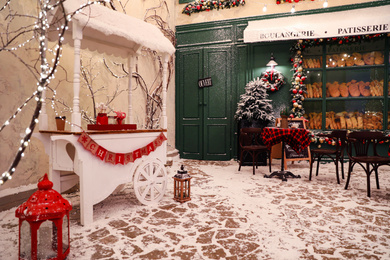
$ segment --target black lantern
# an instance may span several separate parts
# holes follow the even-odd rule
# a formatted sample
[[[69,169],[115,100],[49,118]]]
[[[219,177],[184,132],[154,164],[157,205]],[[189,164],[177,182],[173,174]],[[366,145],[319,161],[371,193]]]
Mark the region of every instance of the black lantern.
[[[190,195],[191,178],[189,174],[184,170],[184,166],[182,165],[181,164],[181,168],[173,178],[174,180],[174,200],[175,200],[182,203],[191,200]]]

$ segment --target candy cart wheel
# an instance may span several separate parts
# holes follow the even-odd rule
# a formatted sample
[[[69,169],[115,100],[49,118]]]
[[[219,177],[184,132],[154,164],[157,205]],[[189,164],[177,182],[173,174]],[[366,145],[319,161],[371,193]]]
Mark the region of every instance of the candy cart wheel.
[[[165,193],[167,184],[167,176],[165,167],[163,163],[157,159],[152,160],[147,160],[141,163],[137,168],[134,175],[134,180],[133,182],[135,194],[137,198],[142,204],[147,205],[154,204],[160,201],[163,197]]]

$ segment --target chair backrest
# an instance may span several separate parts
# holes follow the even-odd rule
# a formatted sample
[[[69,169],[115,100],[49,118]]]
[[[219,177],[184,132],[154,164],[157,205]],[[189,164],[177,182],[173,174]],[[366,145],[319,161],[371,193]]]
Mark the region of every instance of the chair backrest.
[[[261,135],[262,131],[262,128],[243,128],[241,129],[240,130],[240,135],[239,140],[240,146],[258,145],[262,143],[262,139]]]
[[[385,138],[384,134],[382,132],[372,131],[355,131],[357,132],[352,132],[348,134],[348,155],[351,156],[366,156],[371,154],[372,155],[378,155],[376,148],[378,143],[383,139]]]

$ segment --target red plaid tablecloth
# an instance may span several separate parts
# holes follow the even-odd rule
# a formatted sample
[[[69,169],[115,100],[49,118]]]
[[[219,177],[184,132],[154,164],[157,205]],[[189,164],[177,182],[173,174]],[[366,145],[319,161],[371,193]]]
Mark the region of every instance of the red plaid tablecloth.
[[[262,136],[264,144],[269,148],[278,143],[283,141],[289,145],[298,153],[299,153],[308,146],[309,146],[311,141],[309,131],[305,129],[301,128],[286,128],[268,127],[263,128]]]

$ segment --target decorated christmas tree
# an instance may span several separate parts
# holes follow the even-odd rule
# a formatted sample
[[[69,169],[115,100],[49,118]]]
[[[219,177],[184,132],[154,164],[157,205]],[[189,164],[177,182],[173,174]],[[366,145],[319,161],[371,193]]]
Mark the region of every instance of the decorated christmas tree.
[[[256,124],[254,125],[265,126],[274,122],[275,118],[273,114],[273,107],[270,99],[268,99],[267,89],[262,85],[261,79],[258,78],[246,84],[245,93],[240,96],[240,100],[237,104],[237,110],[235,114],[235,118],[239,121],[246,121],[251,125]]]

